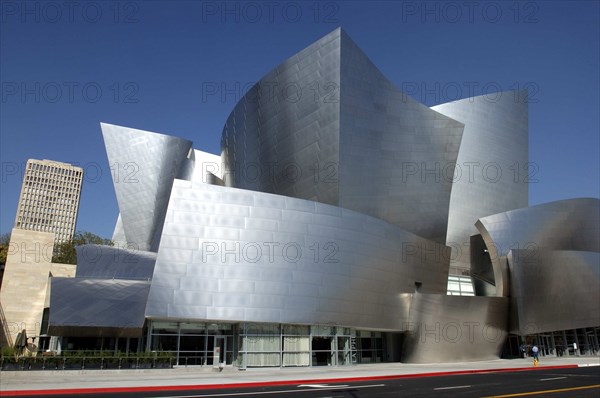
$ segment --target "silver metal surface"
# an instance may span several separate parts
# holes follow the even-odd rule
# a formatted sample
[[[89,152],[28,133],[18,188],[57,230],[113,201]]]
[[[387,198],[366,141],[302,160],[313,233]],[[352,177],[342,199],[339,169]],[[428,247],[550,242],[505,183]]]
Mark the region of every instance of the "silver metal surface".
[[[579,328],[592,327],[600,325],[600,253],[585,251],[548,251],[532,252],[528,250],[511,250],[507,256],[511,279],[511,299],[518,315],[511,319],[510,332],[522,335]]]
[[[168,319],[194,319],[311,324],[328,324],[377,330],[401,330],[407,318],[407,304],[399,293],[414,293],[417,283],[422,293],[446,293],[449,249],[443,245],[429,241],[378,219],[349,210],[305,200],[251,191],[176,180],[173,187],[146,312],[147,318]]]
[[[500,354],[507,335],[507,319],[509,299],[501,297],[479,297],[453,296],[426,294],[414,294],[411,306],[409,328],[404,341],[402,358],[402,362],[425,363],[452,362],[497,359]]]
[[[341,86],[339,146],[339,206],[373,216],[396,225],[403,229],[440,243],[445,243],[452,178],[443,178],[444,170],[456,163],[464,124],[432,110],[397,89],[375,66],[355,43],[342,31],[342,48],[340,64]]]
[[[113,244],[119,247],[127,247],[127,241],[123,227],[123,226],[120,213],[119,213],[115,226],[112,237]]]
[[[76,278],[128,279],[135,280],[150,280],[152,277],[157,254],[153,252],[147,252],[136,250],[123,249],[117,247],[90,244],[88,245],[76,246],[77,256]]]
[[[260,80],[236,106],[229,117],[223,130],[221,144],[223,160],[228,171],[225,180],[227,186],[277,194],[336,205],[379,218],[421,236],[441,243],[445,243],[452,178],[441,178],[442,170],[456,163],[464,125],[413,100],[395,87],[341,29],[337,29],[284,62]]]
[[[408,97],[391,84],[340,28],[283,62],[259,81],[235,106],[222,131],[220,156],[191,149],[191,141],[118,126],[101,124],[120,210],[113,238],[122,245],[135,245],[141,252],[93,246],[79,248],[78,279],[56,279],[52,282],[50,332],[61,335],[139,335],[145,318],[164,321],[261,322],[278,324],[335,325],[373,331],[405,332],[402,360],[412,362],[436,362],[498,358],[512,313],[510,330],[523,334],[533,321],[536,332],[598,325],[599,199],[573,199],[526,208],[528,183],[535,175],[535,166],[528,164],[527,102],[522,91],[462,100],[429,108]],[[451,256],[455,265],[467,269],[474,262],[476,292],[501,297],[458,297],[445,295]],[[152,278],[151,282],[118,279]],[[400,342],[398,333],[389,339]],[[98,249],[99,258],[89,254]],[[540,255],[526,262],[532,253]]]
[[[262,78],[237,104],[228,118],[222,131],[221,154],[227,171],[224,180],[228,186],[306,199],[334,205],[338,204],[340,107],[340,61],[341,45],[340,28],[332,32],[285,61]]]
[[[181,166],[191,149],[191,142],[180,138],[119,126],[101,123],[102,131],[120,212],[123,229],[127,242],[140,250],[156,251],[172,183],[181,170]]]
[[[470,236],[477,233],[475,224],[478,218],[528,206],[528,186],[540,177],[535,163],[528,163],[528,110],[527,91],[502,92],[474,97],[435,106],[432,109],[465,124],[454,174],[443,176],[453,179],[448,220],[446,244],[453,248],[451,266],[470,269]]]
[[[476,226],[485,242],[493,266],[496,290],[496,296],[509,296],[510,288],[506,256],[513,249],[527,250],[533,256],[546,251],[562,250],[600,252],[600,200],[593,198],[579,198],[552,202],[484,217],[477,221]]]
[[[51,287],[49,325],[48,333],[57,336],[89,336],[140,337],[145,320],[144,311],[150,286],[149,282],[141,281],[98,279],[62,278],[51,278]]]

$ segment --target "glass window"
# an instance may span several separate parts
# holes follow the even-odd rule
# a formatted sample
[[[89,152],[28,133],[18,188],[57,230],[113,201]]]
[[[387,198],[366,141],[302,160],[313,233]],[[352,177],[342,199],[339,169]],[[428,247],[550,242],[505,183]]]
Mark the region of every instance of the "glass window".
[[[152,322],[152,329],[153,327],[152,333],[155,334],[177,334],[178,332],[178,324],[175,322]]]
[[[246,326],[246,334],[250,335],[254,334],[257,335],[267,334],[268,335],[279,335],[280,331],[279,330],[279,324],[259,324],[247,323]]]
[[[283,334],[286,335],[308,335],[310,334],[310,330],[309,326],[299,325],[283,325]]]
[[[180,337],[180,350],[183,351],[193,351],[191,352],[206,351],[206,336],[190,336],[186,335]]]
[[[181,334],[198,335],[205,335],[206,333],[206,324],[204,323],[181,323],[180,326],[181,330]]]
[[[162,351],[177,351],[177,344],[178,336],[174,335],[168,336],[170,335],[160,335],[156,336],[153,336],[153,350]]]
[[[335,330],[336,330],[335,326],[327,326],[318,325],[314,326],[311,326],[312,334],[318,336],[330,336],[335,335]]]

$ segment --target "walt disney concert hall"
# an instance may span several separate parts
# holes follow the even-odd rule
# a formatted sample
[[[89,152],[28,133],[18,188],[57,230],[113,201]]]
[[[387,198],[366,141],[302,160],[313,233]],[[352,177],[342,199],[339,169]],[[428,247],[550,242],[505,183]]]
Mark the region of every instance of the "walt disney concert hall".
[[[117,350],[171,352],[179,365],[230,365],[238,367],[344,365],[374,362],[440,362],[491,359],[516,355],[521,344],[538,344],[545,356],[597,352],[600,329],[599,199],[590,198],[571,199],[528,207],[528,186],[536,171],[528,161],[528,93],[520,91],[475,97],[429,107],[408,96],[387,79],[343,30],[337,29],[281,63],[248,90],[232,110],[222,129],[220,155],[202,152],[187,139],[103,123],[101,127],[109,163],[131,167],[131,172],[112,177],[120,211],[111,246],[80,245],[75,278],[52,278],[48,335],[59,336],[63,349],[103,347]],[[460,280],[464,290],[449,289]]]

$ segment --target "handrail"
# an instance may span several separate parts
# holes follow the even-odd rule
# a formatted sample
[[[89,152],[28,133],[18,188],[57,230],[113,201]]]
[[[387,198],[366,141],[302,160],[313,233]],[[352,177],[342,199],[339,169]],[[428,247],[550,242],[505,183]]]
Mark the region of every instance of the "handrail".
[[[0,357],[0,371],[13,370],[32,370],[36,369],[59,370],[66,370],[71,369],[75,370],[92,369],[137,369],[172,368],[174,358],[169,357],[165,358],[157,357],[101,357],[93,356],[85,357],[45,356],[39,356],[35,357],[22,357],[16,360],[11,357]]]

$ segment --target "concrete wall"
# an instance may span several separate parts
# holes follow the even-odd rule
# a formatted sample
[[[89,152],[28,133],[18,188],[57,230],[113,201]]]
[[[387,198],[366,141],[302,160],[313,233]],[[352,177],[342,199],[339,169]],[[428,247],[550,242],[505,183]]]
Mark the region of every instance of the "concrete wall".
[[[19,332],[25,329],[28,337],[39,336],[43,311],[48,304],[49,288],[49,276],[74,277],[76,266],[69,264],[57,264],[51,263],[54,240],[54,233],[24,230],[16,228],[12,230],[3,281],[0,291],[0,301],[6,324],[2,327],[10,335],[7,342],[13,342]]]

